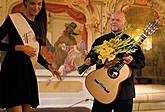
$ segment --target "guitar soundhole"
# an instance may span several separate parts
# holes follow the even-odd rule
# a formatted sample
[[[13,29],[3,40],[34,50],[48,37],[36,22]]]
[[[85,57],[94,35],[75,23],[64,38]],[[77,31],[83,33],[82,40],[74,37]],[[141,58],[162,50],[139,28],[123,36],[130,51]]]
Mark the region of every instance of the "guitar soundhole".
[[[117,78],[119,75],[119,71],[118,71],[113,68],[109,68],[107,72],[108,76],[113,79]]]

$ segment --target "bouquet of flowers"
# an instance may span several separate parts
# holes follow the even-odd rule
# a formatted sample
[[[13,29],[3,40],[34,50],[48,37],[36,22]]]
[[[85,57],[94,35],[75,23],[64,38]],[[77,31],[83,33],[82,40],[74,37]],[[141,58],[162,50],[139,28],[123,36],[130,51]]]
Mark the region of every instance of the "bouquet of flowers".
[[[105,40],[103,43],[103,44],[96,46],[93,48],[92,49],[92,53],[94,57],[92,57],[94,62],[96,63],[94,64],[105,64],[107,60],[109,62],[114,60],[115,59],[117,54],[122,53],[124,53],[129,54],[134,52],[138,49],[134,48],[135,49],[131,48],[136,44],[136,41],[132,38],[127,38],[123,40],[121,38],[124,33],[124,32],[114,38],[110,39],[109,41]],[[82,74],[85,70],[89,68],[90,67],[84,64],[80,66],[79,65],[78,70],[79,74]]]

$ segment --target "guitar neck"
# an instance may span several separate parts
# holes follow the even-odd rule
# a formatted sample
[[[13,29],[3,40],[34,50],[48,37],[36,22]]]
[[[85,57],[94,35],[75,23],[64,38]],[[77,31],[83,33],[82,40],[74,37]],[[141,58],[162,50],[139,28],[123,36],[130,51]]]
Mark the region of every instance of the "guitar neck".
[[[140,37],[140,41],[134,46],[140,46],[144,41],[147,37],[148,36],[143,33]]]
[[[140,37],[140,41],[134,46],[129,49],[133,49],[141,45],[147,37],[148,36],[143,33]],[[115,66],[117,70],[119,70],[123,67],[125,63],[124,64],[124,59],[120,59],[118,64]]]
[[[124,66],[125,62],[124,64],[124,59],[120,59],[118,63],[114,66],[114,68],[116,71],[120,71],[120,69]]]

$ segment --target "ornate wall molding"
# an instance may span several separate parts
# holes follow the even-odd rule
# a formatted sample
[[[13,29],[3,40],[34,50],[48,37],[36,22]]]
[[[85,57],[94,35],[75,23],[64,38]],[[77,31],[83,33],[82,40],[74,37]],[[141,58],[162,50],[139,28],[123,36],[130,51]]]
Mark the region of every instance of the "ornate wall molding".
[[[158,14],[159,18],[163,19],[162,22],[162,24],[165,24],[165,1],[163,0],[111,0],[113,1],[108,1],[106,7],[107,5],[106,9],[107,17],[110,17],[107,15],[109,15],[114,11],[121,10],[126,12],[130,7],[135,6],[133,7],[149,8],[156,11]]]

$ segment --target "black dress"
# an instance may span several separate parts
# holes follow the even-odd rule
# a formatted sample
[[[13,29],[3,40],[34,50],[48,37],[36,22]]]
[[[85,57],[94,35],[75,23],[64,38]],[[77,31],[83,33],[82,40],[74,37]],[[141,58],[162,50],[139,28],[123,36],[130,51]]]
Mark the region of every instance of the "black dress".
[[[1,65],[0,78],[0,107],[3,108],[20,105],[27,104],[31,104],[31,107],[36,108],[39,104],[38,88],[36,75],[31,62],[30,57],[23,52],[19,51],[15,51],[15,45],[23,45],[23,44],[22,40],[14,26],[9,16],[4,22],[0,28],[0,41],[1,39],[0,45],[0,49],[1,51],[5,51],[7,52]],[[42,65],[47,68],[47,62],[39,53],[38,60],[38,62]],[[35,32],[34,26],[34,22],[29,20],[25,17],[27,21],[30,25]],[[3,43],[2,40],[7,36],[8,43]],[[19,27],[24,27],[23,24]]]

